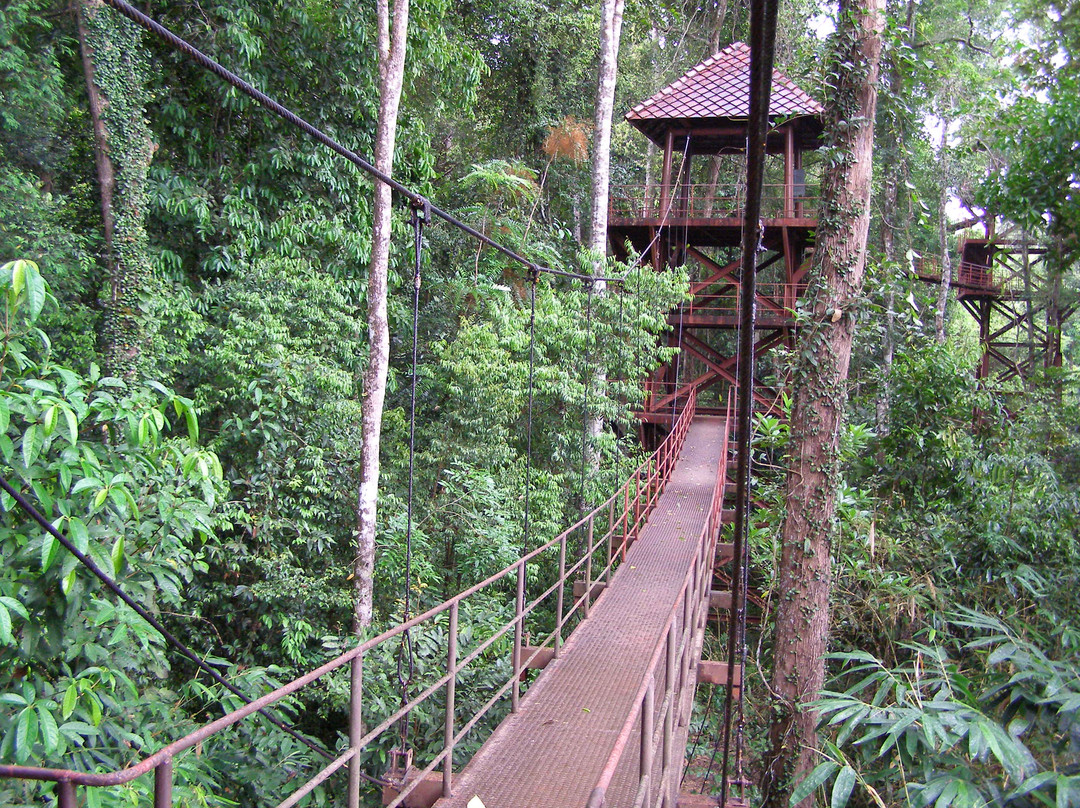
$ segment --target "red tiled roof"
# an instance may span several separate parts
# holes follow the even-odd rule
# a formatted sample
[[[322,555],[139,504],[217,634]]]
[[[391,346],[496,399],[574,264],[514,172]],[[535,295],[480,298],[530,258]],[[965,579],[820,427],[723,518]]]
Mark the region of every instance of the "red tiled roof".
[[[749,84],[750,48],[744,43],[736,42],[693,68],[680,78],[631,110],[626,117],[633,124],[661,119],[735,118],[746,119],[749,114]],[[821,115],[825,109],[779,71],[774,71],[769,116]]]

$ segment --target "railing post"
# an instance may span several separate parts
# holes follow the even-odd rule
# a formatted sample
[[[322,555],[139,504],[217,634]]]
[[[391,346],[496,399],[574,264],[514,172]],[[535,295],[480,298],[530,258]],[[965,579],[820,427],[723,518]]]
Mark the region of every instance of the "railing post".
[[[444,728],[444,751],[442,796],[447,797],[452,796],[453,756],[454,745],[456,686],[458,643],[458,601],[454,601],[450,607],[449,618],[447,661],[448,676]]]
[[[607,536],[607,548],[605,570],[605,581],[610,583],[611,573],[611,569],[613,561],[614,539],[616,529],[615,510],[616,496],[612,497],[609,507],[609,512]]]
[[[588,523],[587,541],[589,549],[586,559],[585,566],[585,598],[583,606],[583,617],[588,619],[590,612],[592,585],[591,565],[592,553],[592,548],[594,537],[594,518],[590,515]],[[609,539],[609,562],[610,560],[610,537]]]
[[[655,731],[655,674],[651,674],[645,695],[642,711],[641,726],[640,771],[640,778],[651,777],[654,760],[653,736]],[[650,794],[646,793],[642,808],[648,808],[651,804]]]
[[[517,579],[515,605],[515,618],[514,641],[512,653],[513,681],[511,692],[511,711],[515,713],[518,711],[520,697],[521,651],[524,621],[525,563],[523,559],[517,566]]]
[[[624,506],[622,516],[622,527],[621,560],[625,563],[628,535],[629,498],[629,480],[624,487]]]
[[[639,534],[640,528],[641,496],[641,474],[640,468],[635,473],[635,496],[634,509],[635,513],[634,528],[635,542]]]
[[[154,808],[172,808],[172,774],[173,766],[171,758],[165,758],[155,769],[154,796]]]
[[[74,784],[69,780],[62,780],[57,783],[58,801],[58,808],[77,808],[77,803]]]
[[[567,538],[566,533],[563,533],[560,542],[559,559],[558,587],[556,596],[557,614],[557,622],[554,640],[554,656],[558,658],[561,652],[563,623],[564,619],[564,592],[566,581],[566,560]]]
[[[672,620],[668,632],[666,660],[666,671],[668,696],[667,700],[668,708],[664,717],[662,770],[664,774],[660,780],[663,789],[666,776],[671,770],[674,751],[674,718],[677,694],[676,690],[675,673],[677,646],[677,629],[676,622]],[[667,808],[674,808],[669,792],[670,788],[665,788],[662,797],[662,807]]]
[[[360,802],[361,769],[360,750],[357,745],[363,736],[362,703],[363,662],[362,653],[358,653],[351,661],[350,676],[350,703],[349,732],[350,746],[353,754],[349,762],[347,804],[348,808],[359,808]]]

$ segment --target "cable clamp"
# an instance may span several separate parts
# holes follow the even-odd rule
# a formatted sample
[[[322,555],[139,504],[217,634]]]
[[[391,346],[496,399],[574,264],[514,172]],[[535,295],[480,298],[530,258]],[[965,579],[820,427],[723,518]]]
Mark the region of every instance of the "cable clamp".
[[[430,223],[431,219],[431,203],[427,198],[421,195],[417,195],[411,198],[411,203],[415,217],[420,221],[424,223]]]
[[[527,278],[530,283],[534,283],[538,282],[540,275],[540,266],[534,263],[530,263],[528,266],[528,271]]]

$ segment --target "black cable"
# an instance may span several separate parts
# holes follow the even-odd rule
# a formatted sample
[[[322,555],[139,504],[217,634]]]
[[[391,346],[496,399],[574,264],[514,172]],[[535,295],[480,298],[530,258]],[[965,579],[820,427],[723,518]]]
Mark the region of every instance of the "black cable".
[[[409,448],[407,498],[406,554],[405,563],[405,586],[402,623],[407,623],[411,615],[412,536],[413,530],[416,415],[416,398],[418,367],[419,307],[421,282],[422,246],[424,224],[429,219],[429,206],[425,204],[413,209],[414,250],[412,346],[410,397]],[[411,631],[407,629],[402,635],[397,661],[397,676],[401,691],[401,707],[408,703],[409,692],[414,676],[414,652]],[[401,717],[400,734],[402,752],[407,748],[409,712]],[[408,659],[408,676],[403,673],[403,655]]]
[[[494,240],[442,209],[427,202],[422,195],[390,177],[354,152],[347,148],[193,46],[123,0],[103,0],[106,4],[132,21],[163,40],[197,64],[208,70],[290,124],[302,130],[320,143],[346,159],[376,179],[409,198],[415,205],[426,206],[430,212],[514,261],[544,273],[581,280],[593,279],[593,276],[554,269],[535,264],[509,248]],[[601,278],[609,283],[622,283],[620,278]]]
[[[745,635],[745,574],[740,565],[746,564],[746,550],[749,534],[751,438],[754,373],[754,332],[756,309],[756,273],[757,255],[761,240],[760,216],[778,6],[778,0],[752,0],[750,21],[751,41],[749,88],[750,95],[747,140],[747,200],[742,233],[742,265],[740,296],[739,358],[737,372],[737,443],[736,498],[733,544],[735,569],[732,578],[732,609],[729,617],[728,658],[728,684],[724,719],[722,777],[720,807],[725,808],[729,789],[728,772],[731,749],[731,726],[734,702],[733,686],[736,668],[735,659],[743,657],[739,634]],[[739,697],[740,727],[737,736],[736,760],[741,767],[742,697],[745,687],[744,668]]]
[[[592,304],[594,285],[588,282],[587,287],[586,325],[586,345],[584,367],[584,386],[582,416],[581,467],[580,492],[581,512],[585,514],[587,507],[585,488],[587,467],[587,447],[589,420],[588,412],[589,408],[589,392],[591,377],[592,317]]]
[[[522,557],[528,553],[530,522],[529,516],[531,487],[532,434],[533,429],[534,388],[535,366],[535,334],[536,290],[540,272],[536,266],[530,266],[529,280],[530,284],[530,338],[528,392],[527,428],[526,447],[526,473],[524,499],[523,540]]]
[[[162,636],[164,640],[215,681],[243,700],[247,705],[254,701],[222,676],[217,671],[177,638],[154,617],[135,601],[88,556],[80,551],[62,534],[58,531],[44,515],[5,479],[0,476],[0,487],[14,499],[19,507],[74,556],[111,591]],[[258,710],[262,715],[288,734],[328,759],[334,759],[332,754],[281,721],[265,710]]]

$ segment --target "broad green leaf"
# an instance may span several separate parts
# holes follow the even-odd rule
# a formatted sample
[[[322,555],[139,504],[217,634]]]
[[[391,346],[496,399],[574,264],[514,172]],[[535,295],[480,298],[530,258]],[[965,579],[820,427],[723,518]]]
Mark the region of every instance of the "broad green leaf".
[[[114,544],[111,554],[111,559],[114,575],[119,576],[124,564],[124,537],[121,535]]]
[[[31,321],[37,320],[43,308],[46,298],[46,286],[37,266],[33,261],[25,261],[25,281],[28,307]]]
[[[839,764],[832,761],[824,761],[814,768],[807,777],[798,783],[789,800],[789,805],[795,805],[808,797],[840,768]]]
[[[38,456],[43,442],[43,437],[41,427],[37,424],[32,424],[23,435],[22,444],[22,455],[24,464],[27,468],[31,467]]]
[[[76,482],[70,493],[75,494],[91,488],[100,488],[104,486],[102,480],[92,477],[85,477]]]
[[[8,610],[4,605],[0,604],[0,644],[9,645],[14,644],[14,639],[12,631],[12,623],[10,614]]]
[[[32,750],[33,745],[37,743],[38,737],[38,719],[36,710],[29,706],[20,713],[16,726],[16,757],[21,762],[25,762]]]
[[[5,269],[10,268],[11,275],[10,288],[10,299],[13,304],[25,287],[26,275],[26,266],[27,262],[24,260],[17,260],[5,265]]]
[[[13,597],[3,596],[0,599],[0,604],[6,605],[8,609],[20,615],[25,619],[29,619],[29,613],[24,605]]]
[[[87,525],[80,517],[71,517],[68,521],[68,529],[70,538],[72,543],[79,552],[85,554],[89,546],[89,534]]]
[[[52,753],[56,748],[59,742],[59,732],[55,718],[49,710],[44,702],[38,701],[35,706],[39,717],[39,724],[41,739],[47,754]]]
[[[192,408],[188,405],[184,411],[184,415],[190,440],[194,443],[198,443],[199,434],[198,420]]]
[[[856,782],[856,772],[849,766],[845,765],[839,772],[833,785],[830,804],[831,808],[844,808],[848,802],[853,788]]]
[[[50,436],[55,430],[58,422],[59,414],[57,404],[52,404],[45,411],[42,420],[43,430],[46,437]]]
[[[63,578],[61,583],[61,587],[63,594],[68,595],[74,583],[76,576],[76,571],[73,567]]]
[[[6,432],[10,423],[10,406],[6,395],[0,395],[0,433]]]
[[[68,438],[73,446],[78,442],[78,420],[76,414],[70,409],[64,406],[63,411],[68,431]]]
[[[59,552],[61,545],[51,534],[46,534],[43,539],[40,556],[42,572],[46,572],[53,564]]]
[[[72,713],[77,705],[78,697],[78,690],[76,684],[73,682],[69,684],[66,690],[62,705],[62,718],[67,719]]]

